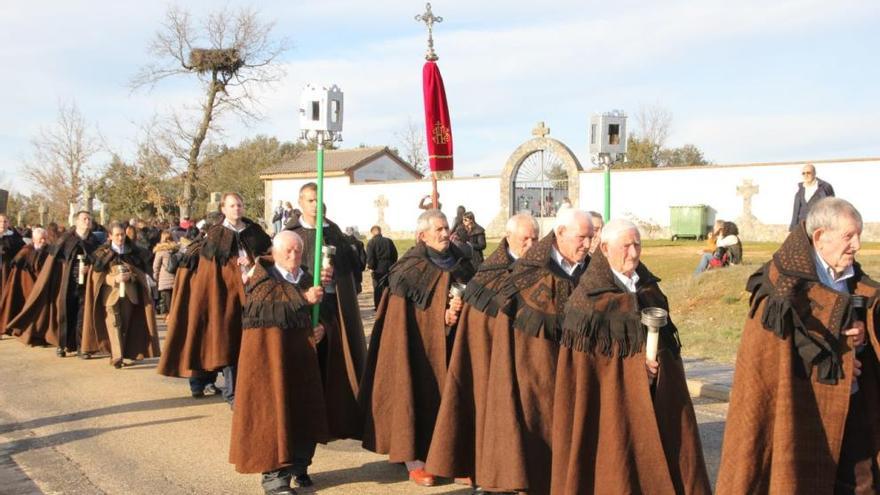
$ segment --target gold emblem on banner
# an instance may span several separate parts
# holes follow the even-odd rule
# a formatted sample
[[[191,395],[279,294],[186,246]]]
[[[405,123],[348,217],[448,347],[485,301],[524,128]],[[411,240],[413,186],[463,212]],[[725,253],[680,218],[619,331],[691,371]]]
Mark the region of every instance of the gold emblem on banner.
[[[443,125],[440,121],[436,121],[433,128],[432,133],[432,141],[436,144],[440,145],[444,145],[449,143],[451,139],[451,133],[449,128]]]

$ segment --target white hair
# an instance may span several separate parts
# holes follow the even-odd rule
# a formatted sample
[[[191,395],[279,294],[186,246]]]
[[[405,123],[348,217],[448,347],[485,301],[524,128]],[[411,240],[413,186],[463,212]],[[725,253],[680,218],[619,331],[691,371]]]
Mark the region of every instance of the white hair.
[[[41,235],[45,237],[46,233],[45,229],[41,228],[42,227],[37,227],[33,229],[32,228],[31,236],[32,240],[35,236]]]
[[[525,212],[521,212],[510,217],[506,223],[505,229],[507,234],[514,234],[516,231],[519,225],[528,223],[534,230],[537,233],[539,229],[537,220],[529,213]]]
[[[569,207],[563,207],[558,210],[554,224],[554,232],[558,232],[559,228],[571,228],[577,221],[582,219],[591,225],[590,216],[586,211]]]
[[[600,241],[603,243],[607,243],[616,240],[624,233],[633,230],[638,231],[638,227],[632,222],[625,219],[617,218],[609,221],[603,228],[600,237]]]
[[[447,218],[439,209],[430,209],[420,214],[417,221],[416,235],[431,229],[431,219],[442,219],[443,221],[448,223]]]
[[[806,219],[806,231],[810,236],[818,230],[821,229],[833,231],[839,227],[841,217],[846,216],[856,221],[860,230],[863,225],[862,217],[856,208],[849,202],[840,198],[832,197],[826,197],[815,204],[810,210]]]
[[[275,235],[272,241],[272,245],[273,251],[286,249],[288,244],[296,242],[301,246],[303,246],[303,239],[295,232],[287,230],[283,230]]]

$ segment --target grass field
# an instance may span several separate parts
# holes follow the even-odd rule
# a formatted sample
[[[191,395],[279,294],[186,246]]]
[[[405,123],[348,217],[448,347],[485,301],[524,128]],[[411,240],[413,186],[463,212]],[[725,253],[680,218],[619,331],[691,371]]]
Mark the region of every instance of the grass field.
[[[647,240],[643,242],[642,261],[656,275],[662,279],[661,287],[670,300],[671,317],[679,329],[684,354],[690,357],[702,357],[721,362],[733,362],[748,309],[749,294],[745,290],[746,281],[751,274],[771,257],[772,253],[778,248],[779,243],[745,243],[744,248],[744,261],[742,265],[706,272],[697,277],[691,276],[699,259],[697,253],[704,244],[696,241],[653,241]],[[867,274],[880,274],[880,243],[864,244],[857,258]],[[413,245],[413,241],[394,241],[401,255]],[[497,247],[497,241],[489,242],[485,252],[486,256]]]

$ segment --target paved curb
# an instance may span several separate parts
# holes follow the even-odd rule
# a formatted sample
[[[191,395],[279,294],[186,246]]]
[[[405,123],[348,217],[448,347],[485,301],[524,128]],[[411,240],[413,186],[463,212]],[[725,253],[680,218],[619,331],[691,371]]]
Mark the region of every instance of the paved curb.
[[[689,392],[692,397],[706,398],[725,402],[729,402],[729,399],[731,387],[729,385],[716,383],[706,382],[696,379],[686,379]]]

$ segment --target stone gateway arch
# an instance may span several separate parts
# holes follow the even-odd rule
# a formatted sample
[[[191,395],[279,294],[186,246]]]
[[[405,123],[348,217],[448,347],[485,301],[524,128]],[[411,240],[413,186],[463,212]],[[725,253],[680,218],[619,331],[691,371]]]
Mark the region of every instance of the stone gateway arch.
[[[566,198],[576,207],[579,199],[579,173],[583,170],[577,158],[567,146],[558,140],[549,137],[550,130],[541,121],[537,126],[532,132],[534,137],[517,147],[507,161],[502,172],[500,182],[499,213],[489,226],[490,233],[503,236],[505,223],[510,216],[521,211],[531,212],[539,220],[542,235],[548,232],[557,211]]]

